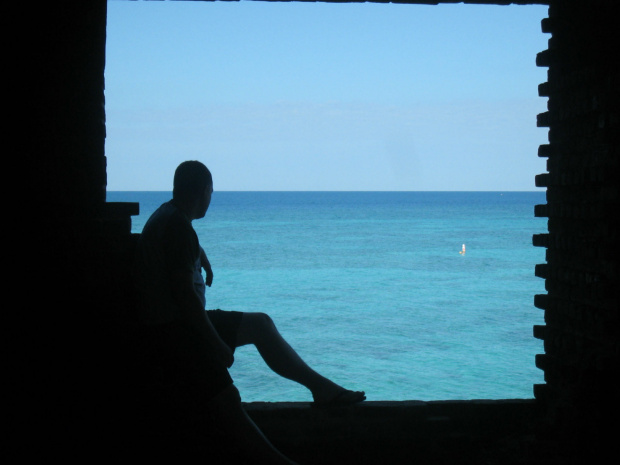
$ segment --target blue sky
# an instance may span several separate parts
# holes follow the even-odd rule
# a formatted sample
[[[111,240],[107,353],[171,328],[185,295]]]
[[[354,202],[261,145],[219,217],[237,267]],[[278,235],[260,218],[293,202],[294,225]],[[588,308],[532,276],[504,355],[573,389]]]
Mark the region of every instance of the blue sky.
[[[540,20],[547,16],[547,6],[420,5],[241,2],[143,2],[109,1],[106,52],[107,190],[171,190],[173,169],[184,159],[200,159],[212,170],[215,190],[440,190],[536,190],[534,176],[545,171],[544,160],[537,158],[537,146],[547,142],[547,131],[536,127],[536,115],[546,110],[546,100],[537,96],[537,84],[546,81],[546,69],[535,67],[536,54],[547,48],[548,35],[541,32]]]

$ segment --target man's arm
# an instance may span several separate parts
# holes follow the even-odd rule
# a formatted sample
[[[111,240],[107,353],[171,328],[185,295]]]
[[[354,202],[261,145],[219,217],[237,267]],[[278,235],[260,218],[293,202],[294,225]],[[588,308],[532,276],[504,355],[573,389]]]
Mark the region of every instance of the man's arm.
[[[211,287],[213,280],[213,272],[209,261],[203,248],[201,246],[200,249],[200,254],[201,266],[205,269],[206,275],[205,284],[209,287]]]
[[[205,340],[212,346],[214,353],[227,367],[231,366],[234,360],[232,350],[221,339],[208,318],[201,302],[194,290],[193,277],[192,273],[182,272],[177,272],[173,277],[173,297],[178,303],[181,312],[180,316],[205,337]]]

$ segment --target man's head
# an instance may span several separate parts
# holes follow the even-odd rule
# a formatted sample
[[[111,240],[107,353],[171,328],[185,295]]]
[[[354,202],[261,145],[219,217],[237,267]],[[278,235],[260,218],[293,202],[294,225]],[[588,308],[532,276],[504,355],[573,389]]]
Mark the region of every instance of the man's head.
[[[179,165],[175,171],[173,183],[173,198],[187,208],[190,215],[195,219],[202,218],[205,214],[209,206],[213,189],[213,183],[211,174],[207,167],[202,163],[198,161],[185,161]]]

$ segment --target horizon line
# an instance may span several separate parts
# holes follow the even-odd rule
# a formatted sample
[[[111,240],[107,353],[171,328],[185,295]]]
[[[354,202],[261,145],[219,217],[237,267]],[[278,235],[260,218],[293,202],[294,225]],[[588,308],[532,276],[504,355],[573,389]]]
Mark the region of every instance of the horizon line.
[[[256,193],[260,192],[269,193],[355,193],[423,193],[421,192],[436,193],[440,192],[443,193],[451,192],[456,193],[470,192],[468,193],[479,193],[483,192],[494,193],[502,193],[507,192],[518,193],[541,192],[542,188],[534,190],[233,190],[231,189],[215,190],[214,193],[223,192],[237,193],[241,192]],[[106,190],[106,193],[119,192],[167,192],[172,193],[172,189],[160,190],[146,189],[148,190]]]

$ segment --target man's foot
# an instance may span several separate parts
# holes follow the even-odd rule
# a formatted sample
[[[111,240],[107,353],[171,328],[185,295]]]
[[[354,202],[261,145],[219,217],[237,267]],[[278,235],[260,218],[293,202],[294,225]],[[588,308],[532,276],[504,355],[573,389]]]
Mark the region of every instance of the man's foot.
[[[316,397],[312,405],[318,408],[328,408],[352,405],[364,401],[366,398],[364,391],[351,391],[344,388],[331,397],[319,400]]]

